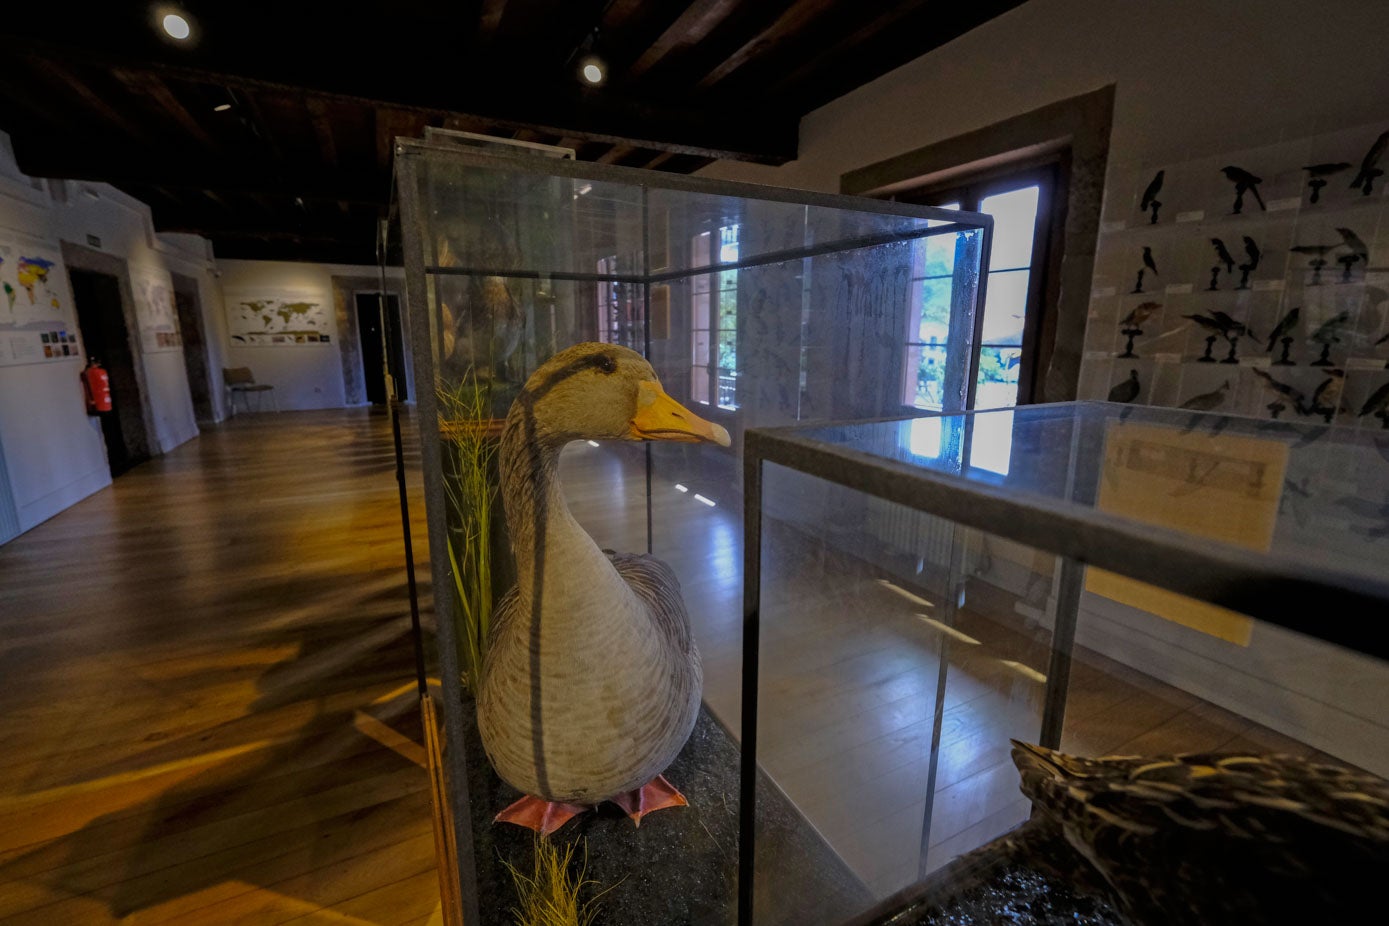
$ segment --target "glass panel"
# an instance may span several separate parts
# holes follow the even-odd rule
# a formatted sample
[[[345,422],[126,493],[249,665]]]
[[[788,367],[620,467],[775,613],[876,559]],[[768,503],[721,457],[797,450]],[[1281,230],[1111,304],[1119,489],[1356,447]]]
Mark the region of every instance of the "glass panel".
[[[905,403],[924,409],[939,411],[943,409],[947,352],[946,345],[912,345],[907,348],[908,393],[904,399]]]
[[[884,898],[1026,820],[1028,809],[1009,755],[1009,738],[1037,740],[1050,650],[1050,633],[1014,608],[1027,592],[1045,597],[1051,578],[1051,560],[1034,550],[772,464],[764,469],[758,762],[869,890],[869,902]],[[938,418],[911,422],[906,450],[929,452],[941,466],[960,467],[961,444],[942,440]],[[780,850],[759,832],[757,866],[776,869]],[[824,886],[826,905],[840,902],[840,886],[829,880]]]
[[[980,205],[980,211],[995,218],[994,234],[990,263],[991,268],[1001,270],[1031,266],[1037,208],[1040,189],[1036,184],[1021,189],[984,198]]]
[[[1383,543],[1366,543],[1383,530],[1383,458],[1375,431],[1228,417],[1180,410],[1101,403],[1078,403],[980,412],[947,418],[942,426],[963,431],[997,430],[1011,435],[1012,459],[1026,464],[1010,466],[1001,484],[1012,490],[1063,502],[1081,516],[1094,510],[1138,522],[1156,523],[1197,536],[1239,542],[1242,521],[1196,517],[1201,511],[1220,512],[1244,505],[1252,484],[1269,497],[1255,513],[1265,535],[1254,547],[1303,565],[1382,580],[1389,566]],[[1073,468],[1077,459],[1098,466],[1105,453],[1134,452],[1133,463],[1164,487],[1162,491],[1137,492],[1121,509],[1103,507],[1098,494],[1077,493]],[[805,429],[805,436],[881,458],[900,460],[933,469],[943,468],[907,454],[909,421]],[[998,472],[971,466],[961,474],[966,479],[999,483]],[[1179,505],[1192,516],[1188,523],[1160,520]],[[1209,444],[1213,435],[1221,437],[1216,454]]]

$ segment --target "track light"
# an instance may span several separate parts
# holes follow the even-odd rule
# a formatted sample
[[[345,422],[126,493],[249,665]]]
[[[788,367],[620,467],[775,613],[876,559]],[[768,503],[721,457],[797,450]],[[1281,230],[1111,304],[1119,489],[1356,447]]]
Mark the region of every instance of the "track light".
[[[187,19],[178,12],[168,12],[162,17],[161,24],[163,29],[167,35],[176,40],[181,41],[188,39],[191,34],[191,27]]]
[[[598,86],[604,83],[607,75],[606,65],[601,59],[593,55],[589,55],[581,60],[579,72],[583,81],[593,86]]]

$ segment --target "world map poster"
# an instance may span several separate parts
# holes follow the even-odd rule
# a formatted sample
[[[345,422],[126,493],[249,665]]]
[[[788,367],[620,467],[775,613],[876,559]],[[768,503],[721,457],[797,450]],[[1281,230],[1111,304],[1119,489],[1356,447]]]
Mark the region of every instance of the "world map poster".
[[[56,249],[0,236],[0,365],[15,365],[80,359],[76,320],[62,264]]]
[[[232,291],[226,293],[225,302],[229,333],[233,346],[282,346],[329,343],[331,339],[330,299],[318,293],[262,291]]]

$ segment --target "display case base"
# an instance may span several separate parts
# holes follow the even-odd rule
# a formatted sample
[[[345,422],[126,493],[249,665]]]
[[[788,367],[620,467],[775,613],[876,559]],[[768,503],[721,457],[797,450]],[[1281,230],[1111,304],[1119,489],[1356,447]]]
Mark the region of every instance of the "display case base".
[[[689,806],[652,812],[637,828],[615,804],[605,804],[567,824],[549,838],[563,846],[582,838],[586,845],[574,854],[591,884],[581,896],[592,897],[600,891],[601,922],[614,926],[649,926],[653,924],[727,926],[736,920],[737,892],[739,748],[727,732],[703,706],[689,741],[665,775],[689,799]],[[759,775],[756,924],[838,923],[869,906],[873,899],[868,889],[830,848],[782,792]],[[520,793],[501,782],[484,759],[471,708],[466,733],[471,771],[469,784],[481,918],[483,926],[511,926],[518,893],[504,861],[529,874],[533,862],[535,833],[516,825],[493,823],[495,814],[518,797]]]

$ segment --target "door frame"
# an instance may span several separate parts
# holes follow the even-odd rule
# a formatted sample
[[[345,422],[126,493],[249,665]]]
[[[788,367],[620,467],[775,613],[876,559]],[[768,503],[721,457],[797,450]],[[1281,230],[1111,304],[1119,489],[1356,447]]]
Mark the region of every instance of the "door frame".
[[[385,290],[378,284],[367,287],[356,287],[349,290],[347,299],[352,311],[351,315],[358,359],[358,368],[362,375],[363,401],[366,402],[362,350],[362,340],[357,310],[357,301],[359,296],[378,296],[383,294],[396,300],[396,313],[400,321],[401,337],[401,355],[403,368],[400,372],[404,382],[408,404],[414,401],[415,389],[409,327],[403,290],[391,287],[389,279]],[[383,337],[389,337],[388,330],[383,330]]]
[[[128,263],[125,259],[65,240],[60,240],[61,252],[66,270],[86,271],[115,277],[117,281],[128,345],[132,358],[141,415],[151,459],[164,453],[157,439],[146,371],[145,362]],[[83,333],[82,347],[89,357],[89,349]]]
[[[217,396],[221,381],[214,378],[210,347],[203,309],[202,298],[198,278],[171,270],[171,287],[176,299],[180,291],[192,297],[191,315],[199,336],[200,352],[204,365],[204,385],[207,391],[209,413],[205,420],[198,415],[196,398],[192,396],[192,381],[190,376],[190,396],[193,400],[195,417],[200,426],[212,425],[217,419]],[[187,336],[183,335],[182,340],[185,370],[189,353]],[[180,331],[184,328],[181,315],[179,321]]]

